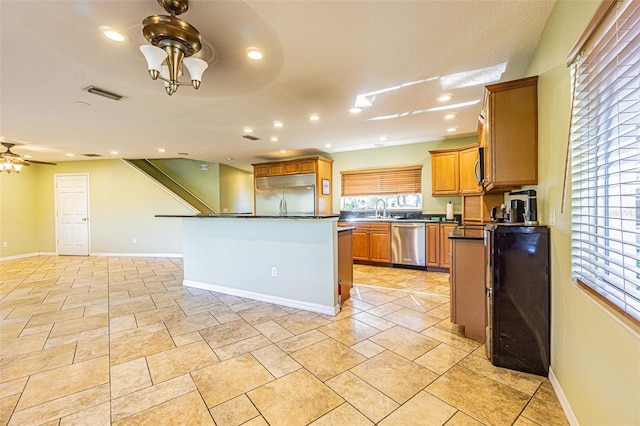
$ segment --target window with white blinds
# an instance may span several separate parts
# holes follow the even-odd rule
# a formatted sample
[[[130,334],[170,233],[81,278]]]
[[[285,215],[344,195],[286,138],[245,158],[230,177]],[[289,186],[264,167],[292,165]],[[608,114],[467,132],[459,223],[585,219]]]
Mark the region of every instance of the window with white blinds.
[[[596,23],[590,23],[587,36],[581,37],[582,42],[572,59],[573,103],[571,135],[572,272],[575,279],[592,290],[634,321],[640,324],[640,1],[605,2],[599,11],[600,17]]]
[[[374,195],[411,194],[422,193],[422,165],[417,166],[413,166],[347,171],[341,171],[341,196]]]

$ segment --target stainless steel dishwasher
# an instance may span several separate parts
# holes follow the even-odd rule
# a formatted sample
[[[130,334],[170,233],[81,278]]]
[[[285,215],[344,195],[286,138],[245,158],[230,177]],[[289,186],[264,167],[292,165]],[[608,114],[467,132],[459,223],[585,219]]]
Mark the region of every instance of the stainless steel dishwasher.
[[[425,266],[425,224],[413,222],[409,223],[397,223],[395,222],[391,224],[391,252],[393,264],[415,266]]]

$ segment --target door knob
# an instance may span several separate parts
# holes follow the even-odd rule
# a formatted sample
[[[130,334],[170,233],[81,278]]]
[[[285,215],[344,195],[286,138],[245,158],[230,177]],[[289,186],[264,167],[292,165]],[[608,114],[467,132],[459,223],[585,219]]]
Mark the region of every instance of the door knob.
[[[82,221],[86,221],[89,219],[87,218],[82,218]]]

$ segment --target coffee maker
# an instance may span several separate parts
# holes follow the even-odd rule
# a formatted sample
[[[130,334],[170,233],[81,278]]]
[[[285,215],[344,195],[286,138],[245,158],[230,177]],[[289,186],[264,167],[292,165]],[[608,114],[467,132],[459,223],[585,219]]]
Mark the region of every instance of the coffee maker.
[[[520,191],[511,191],[508,195],[527,195],[526,204],[521,200],[512,200],[511,205],[512,214],[513,216],[514,204],[515,201],[516,214],[515,212],[517,222],[523,222],[527,225],[538,225],[537,212],[537,194],[535,190],[522,190]]]

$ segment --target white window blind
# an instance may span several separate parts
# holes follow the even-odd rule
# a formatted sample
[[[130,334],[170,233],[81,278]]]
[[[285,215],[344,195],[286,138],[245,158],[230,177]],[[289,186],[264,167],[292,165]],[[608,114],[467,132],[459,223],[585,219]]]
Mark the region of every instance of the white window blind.
[[[616,2],[589,37],[572,64],[574,92],[571,138],[572,269],[574,277],[635,321],[640,323],[640,2],[627,0]]]

